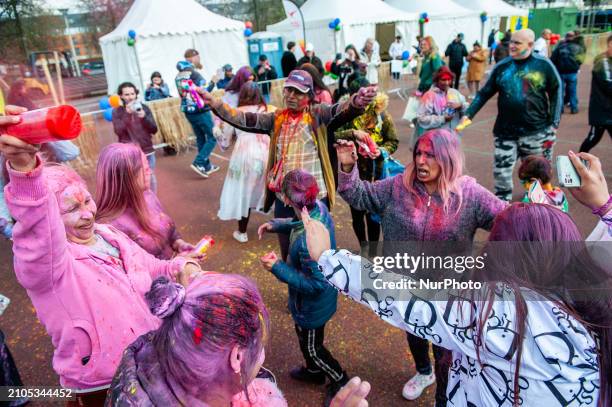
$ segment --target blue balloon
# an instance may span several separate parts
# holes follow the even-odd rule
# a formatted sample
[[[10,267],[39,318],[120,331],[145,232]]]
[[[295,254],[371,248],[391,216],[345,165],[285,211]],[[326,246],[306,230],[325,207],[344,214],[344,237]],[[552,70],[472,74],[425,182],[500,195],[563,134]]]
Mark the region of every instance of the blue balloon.
[[[340,24],[341,22],[341,21],[339,18],[335,18],[333,21],[334,25],[334,28]]]
[[[103,97],[99,102],[99,106],[101,110],[105,110],[111,107],[111,105],[108,97]]]
[[[406,51],[403,51],[402,55],[402,59],[404,60],[408,60],[410,55],[409,51],[408,50],[404,50]]]
[[[252,31],[251,29],[247,28],[244,31],[244,35],[247,37],[251,36],[253,32]]]
[[[103,115],[104,119],[110,122],[112,121],[113,109],[112,107],[111,107],[104,110]]]
[[[331,21],[328,25],[329,28],[331,29],[335,29],[335,26],[333,21]]]
[[[421,13],[420,18],[426,19],[427,17],[428,19],[428,14],[426,12],[422,12],[424,13]]]
[[[487,21],[488,17],[486,15],[482,15],[480,16],[482,23],[483,21],[483,23]]]
[[[128,35],[130,38],[135,39],[136,37],[136,32],[133,30],[129,30]]]

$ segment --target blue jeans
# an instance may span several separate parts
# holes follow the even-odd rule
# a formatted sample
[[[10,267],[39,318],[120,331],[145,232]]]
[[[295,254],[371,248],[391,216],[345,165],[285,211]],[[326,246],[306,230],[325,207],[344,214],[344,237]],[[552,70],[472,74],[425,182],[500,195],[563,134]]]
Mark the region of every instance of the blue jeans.
[[[214,138],[213,131],[214,124],[212,115],[210,111],[202,113],[194,114],[187,114],[186,116],[192,127],[196,137],[197,146],[198,152],[193,162],[194,166],[204,167],[205,171],[211,168],[209,157],[213,150],[216,144],[216,139]]]
[[[157,191],[157,182],[154,170],[156,166],[156,160],[155,151],[151,154],[146,156],[147,158],[148,164],[151,171],[150,188],[155,194]]]
[[[563,100],[569,102],[571,111],[574,112],[578,111],[577,85],[577,73],[572,73],[568,74],[560,74],[562,84]]]

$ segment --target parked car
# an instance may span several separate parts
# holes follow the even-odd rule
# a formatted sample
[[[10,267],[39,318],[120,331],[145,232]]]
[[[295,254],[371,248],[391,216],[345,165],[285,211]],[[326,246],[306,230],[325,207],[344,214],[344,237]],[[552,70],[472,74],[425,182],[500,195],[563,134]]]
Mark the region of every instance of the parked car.
[[[104,63],[101,61],[97,62],[90,62],[83,64],[81,68],[81,72],[85,75],[89,76],[93,75],[104,74],[105,72]]]

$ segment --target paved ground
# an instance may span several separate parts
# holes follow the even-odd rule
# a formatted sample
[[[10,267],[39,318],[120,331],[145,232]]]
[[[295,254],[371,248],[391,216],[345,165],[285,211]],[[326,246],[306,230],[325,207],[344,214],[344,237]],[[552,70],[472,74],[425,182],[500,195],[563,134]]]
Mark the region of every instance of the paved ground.
[[[256,228],[268,218],[257,214],[253,216],[248,232],[252,241],[242,245],[232,239],[231,234],[236,228],[235,222],[222,222],[216,218],[229,153],[219,153],[216,162],[223,169],[208,180],[201,179],[188,168],[193,153],[175,157],[158,157],[159,197],[187,240],[196,242],[205,232],[214,235],[218,243],[211,252],[205,269],[245,274],[257,281],[272,315],[273,331],[265,365],[274,371],[291,406],[321,406],[323,398],[323,388],[294,383],[288,376],[289,370],[302,362],[290,315],[286,311],[286,288],[259,266],[258,257],[271,249],[277,249],[276,236],[267,236],[261,241],[256,241]],[[369,399],[372,406],[431,406],[434,387],[429,388],[417,402],[409,402],[401,399],[401,388],[406,379],[415,373],[414,362],[408,353],[404,333],[382,322],[373,313],[341,297],[338,311],[326,329],[327,345],[351,375],[357,375],[370,381],[373,388]],[[58,380],[51,367],[52,345],[43,328],[37,320],[34,310],[25,292],[16,282],[12,268],[11,243],[3,240],[0,244],[0,292],[11,298],[12,302],[6,313],[0,318],[0,328],[5,332],[25,383],[29,385],[58,385]],[[492,166],[493,143],[491,131],[496,112],[496,103],[492,100],[477,116],[474,124],[465,132],[464,143],[468,173],[489,189],[493,187]],[[590,84],[590,68],[585,68],[580,77],[579,89],[581,114],[563,116],[556,153],[565,155],[570,148],[576,151],[587,132],[587,107]],[[339,247],[357,249],[358,245],[351,228],[350,212],[342,200],[333,213],[336,222]],[[400,119],[405,103],[395,97],[391,101],[390,110],[396,121],[401,142],[396,157],[405,163],[411,160],[407,145],[412,130]],[[596,222],[589,211],[570,198],[570,211],[583,234],[587,234]],[[609,157],[612,150],[610,139],[606,138],[592,152],[602,158]],[[608,159],[603,166],[608,180],[612,179],[612,162]],[[478,233],[478,238],[485,239],[486,233]],[[517,182],[515,196],[519,198],[519,191]]]

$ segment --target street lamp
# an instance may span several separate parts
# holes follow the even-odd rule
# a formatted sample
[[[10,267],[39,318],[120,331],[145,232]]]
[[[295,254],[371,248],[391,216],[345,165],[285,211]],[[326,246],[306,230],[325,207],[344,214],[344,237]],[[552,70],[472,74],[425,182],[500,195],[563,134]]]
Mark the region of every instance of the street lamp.
[[[66,32],[68,37],[74,64],[77,76],[80,77],[81,73],[76,53],[73,39],[70,30],[70,26],[68,16],[68,11],[68,8],[58,9],[58,11],[63,15],[64,19]]]

